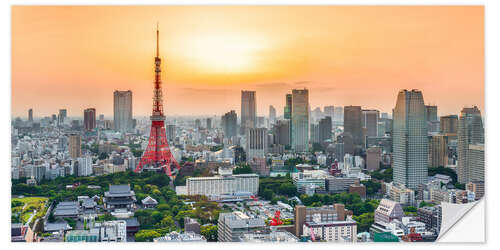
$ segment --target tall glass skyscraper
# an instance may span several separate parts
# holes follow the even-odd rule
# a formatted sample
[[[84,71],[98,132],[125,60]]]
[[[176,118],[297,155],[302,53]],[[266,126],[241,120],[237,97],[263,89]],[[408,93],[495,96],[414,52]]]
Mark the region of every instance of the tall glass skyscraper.
[[[292,123],[292,149],[299,152],[309,151],[309,106],[308,89],[293,89],[292,92],[292,118],[291,116]]]
[[[426,111],[422,92],[418,90],[401,90],[398,94],[396,105],[394,109],[393,118],[393,181],[395,185],[402,185],[411,189],[416,189],[418,185],[426,182],[428,177],[428,139],[427,134]]]
[[[132,91],[128,90],[129,91],[120,91],[116,90],[114,93],[114,127],[115,131],[126,132],[131,131],[132,127]]]
[[[460,117],[458,123],[458,142],[457,147],[458,159],[458,163],[457,172],[458,182],[464,184],[472,181],[471,174],[473,170],[472,164],[470,164],[469,157],[469,150],[470,146],[475,145],[484,145],[484,130],[480,110],[475,106],[471,108],[464,108],[461,112]],[[482,152],[484,153],[484,149]]]
[[[242,91],[241,94],[241,134],[245,134],[246,132],[246,128],[255,128],[256,126],[256,92],[254,91]]]

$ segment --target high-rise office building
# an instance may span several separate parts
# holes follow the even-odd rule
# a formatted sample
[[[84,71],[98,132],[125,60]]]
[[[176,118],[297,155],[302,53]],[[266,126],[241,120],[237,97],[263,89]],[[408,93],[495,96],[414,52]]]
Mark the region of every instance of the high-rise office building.
[[[362,120],[361,118],[362,124],[362,128],[366,129],[365,132],[366,130],[365,136],[372,137],[376,137],[378,134],[379,110],[362,110]]]
[[[69,141],[68,139],[69,145],[69,153],[71,158],[75,159],[81,156],[81,139],[80,135],[76,134],[73,134],[69,135]]]
[[[429,136],[429,167],[444,167],[449,164],[448,163],[448,136],[443,134],[434,134]]]
[[[292,94],[286,94],[285,104],[284,111],[284,118],[289,120],[290,121],[288,125],[289,133],[289,140],[291,146],[292,134],[292,120],[291,122],[292,116]]]
[[[438,132],[440,131],[439,122],[437,114],[437,106],[433,105],[426,105],[426,118],[428,126],[428,132]]]
[[[356,147],[362,147],[363,143],[362,129],[362,125],[361,121],[362,117],[362,111],[360,106],[345,106],[344,109],[344,133],[348,133],[352,136],[354,145]]]
[[[464,108],[461,112],[458,124],[458,142],[457,147],[458,161],[457,172],[458,182],[464,184],[471,181],[471,169],[469,165],[468,153],[469,149],[469,145],[484,144],[484,130],[480,110],[475,106],[471,108]]]
[[[286,101],[284,109],[284,118],[287,119],[291,119],[292,111],[292,94],[286,94]]]
[[[201,127],[201,120],[199,119],[195,119],[195,127],[196,129],[200,129]]]
[[[438,121],[437,110],[437,106],[433,105],[425,105],[426,109],[426,120],[429,121]]]
[[[212,119],[211,118],[207,118],[206,121],[206,128],[210,130],[211,128],[212,130]]]
[[[455,134],[456,136],[458,129],[458,116],[456,115],[450,115],[446,116],[441,116],[440,119],[440,132],[444,134]]]
[[[333,106],[325,106],[324,109],[324,116],[327,117],[327,116],[331,117],[332,122],[333,121],[335,117],[335,107]]]
[[[470,177],[469,182],[484,182],[485,178],[484,177],[484,144],[470,144],[469,147],[467,154],[467,158],[468,162],[467,163],[470,173]]]
[[[132,91],[128,90],[129,91],[120,91],[116,90],[114,93],[114,127],[115,131],[124,132],[128,132],[132,130],[132,116],[133,118],[132,111]]]
[[[274,123],[272,134],[273,132],[273,140],[274,144],[282,145],[286,146],[290,145],[290,136],[289,132],[290,120],[279,120],[275,125]]]
[[[67,110],[65,109],[61,109],[59,110],[58,119],[58,126],[60,126],[64,124],[66,120],[67,116]]]
[[[89,108],[84,110],[84,129],[88,131],[90,131],[96,128],[96,109],[94,108]]]
[[[256,158],[264,159],[267,152],[268,146],[268,137],[266,128],[248,128],[246,134],[246,148],[247,156],[246,158],[247,162],[253,161]]]
[[[242,91],[241,94],[241,134],[245,134],[247,128],[255,128],[256,126],[256,92],[254,91]]]
[[[269,123],[270,125],[275,123],[276,121],[276,108],[275,110],[274,106],[270,105],[269,108]]]
[[[171,125],[167,125],[166,130],[166,134],[168,142],[170,143],[174,141],[176,134],[175,135],[176,131],[176,125],[175,125],[169,124]]]
[[[92,175],[92,159],[91,157],[87,155],[88,156],[80,157],[78,159],[78,173],[74,173],[77,174],[79,176],[87,176]]]
[[[332,140],[332,120],[331,116],[327,116],[325,117],[319,121],[319,142],[322,143],[326,141],[327,140]]]
[[[33,110],[31,107],[28,112],[28,120],[29,122],[33,122]]]
[[[320,143],[319,132],[319,125],[317,124],[312,123],[311,125],[310,123],[310,131],[309,136],[310,134],[310,139],[311,143]]]
[[[334,121],[338,123],[340,122],[341,123],[343,122],[344,114],[344,110],[342,106],[338,106],[340,107],[334,107],[334,117],[332,118],[333,120]]]
[[[397,185],[402,185],[411,189],[416,189],[418,185],[427,182],[428,164],[428,139],[427,134],[426,111],[422,92],[418,90],[401,90],[398,94],[396,105],[393,112],[393,182]]]
[[[224,136],[227,138],[231,139],[232,137],[236,136],[237,130],[237,115],[235,111],[231,109],[231,111],[222,116],[221,123],[224,132]]]
[[[291,139],[292,143],[292,149],[296,151],[303,152],[309,150],[309,95],[307,89],[293,89],[292,92],[292,118],[291,116],[292,124],[292,135]]]

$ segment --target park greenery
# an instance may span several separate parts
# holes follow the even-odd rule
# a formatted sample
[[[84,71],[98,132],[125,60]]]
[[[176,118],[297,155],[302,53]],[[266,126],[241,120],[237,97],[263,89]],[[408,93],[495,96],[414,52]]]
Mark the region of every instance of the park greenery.
[[[43,181],[39,186],[31,186],[24,184],[25,180],[13,180],[12,195],[28,196],[24,198],[12,198],[13,220],[23,222],[29,217],[29,212],[35,209],[39,211],[41,204],[40,200],[48,200],[57,202],[68,200],[76,200],[78,196],[86,195],[91,197],[95,195],[102,196],[104,192],[108,190],[110,184],[129,184],[134,191],[138,201],[150,196],[159,202],[156,209],[138,209],[134,215],[140,223],[140,230],[136,235],[136,241],[152,241],[153,238],[162,236],[171,231],[182,231],[185,216],[196,219],[202,224],[215,224],[221,211],[216,202],[209,202],[205,196],[178,196],[169,186],[169,177],[165,175],[160,175],[151,172],[137,173],[127,171],[107,175],[91,177],[80,177],[70,176],[57,178],[52,181]],[[216,239],[213,227],[205,227],[204,232],[207,239]],[[117,219],[107,213],[98,217],[98,221]],[[74,226],[76,222],[68,218],[69,226]],[[97,185],[101,188],[88,188],[89,185]],[[75,185],[67,190],[66,185]],[[25,203],[29,203],[26,208],[22,209]],[[36,198],[40,196],[48,197],[50,198]]]
[[[12,223],[20,223],[24,224],[29,221],[31,226],[38,218],[44,217],[48,208],[48,204],[47,203],[48,199],[44,197],[24,197],[22,198],[12,198],[11,203],[11,217]],[[31,218],[31,221],[28,220]]]

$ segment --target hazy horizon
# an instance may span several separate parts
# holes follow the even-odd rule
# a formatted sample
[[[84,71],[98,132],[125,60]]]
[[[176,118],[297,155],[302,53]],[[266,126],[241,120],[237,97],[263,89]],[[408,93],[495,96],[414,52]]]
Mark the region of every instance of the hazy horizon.
[[[484,7],[480,6],[12,6],[12,117],[26,117],[29,108],[33,108],[35,118],[57,114],[59,109],[66,108],[70,117],[82,117],[84,108],[95,107],[98,115],[112,116],[114,90],[133,90],[133,116],[147,116],[151,113],[156,22],[160,24],[160,50],[165,112],[167,116],[221,115],[232,110],[240,114],[241,90],[256,90],[257,116],[268,116],[270,104],[276,108],[278,116],[283,114],[286,94],[297,88],[309,88],[311,110],[317,107],[354,105],[390,113],[395,104],[398,91],[405,88],[422,90],[425,103],[437,105],[439,115],[458,114],[464,106],[478,106],[484,115]]]

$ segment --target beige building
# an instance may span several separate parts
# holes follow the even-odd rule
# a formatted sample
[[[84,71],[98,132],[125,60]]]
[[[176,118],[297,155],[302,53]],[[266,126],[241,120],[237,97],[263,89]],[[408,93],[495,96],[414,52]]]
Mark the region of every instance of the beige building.
[[[75,134],[71,134],[70,136],[69,134],[69,153],[71,158],[75,158],[75,159],[81,156],[81,139],[80,135]]]

